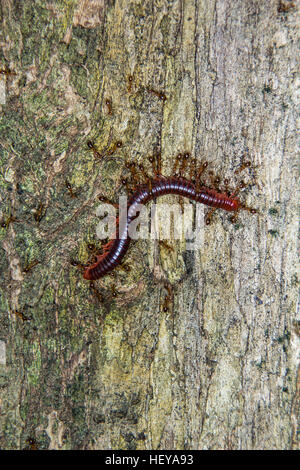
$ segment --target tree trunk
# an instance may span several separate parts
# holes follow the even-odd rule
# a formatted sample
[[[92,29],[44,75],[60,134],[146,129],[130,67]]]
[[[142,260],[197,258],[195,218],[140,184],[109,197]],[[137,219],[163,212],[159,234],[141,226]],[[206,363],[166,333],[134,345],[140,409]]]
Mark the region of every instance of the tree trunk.
[[[299,323],[295,316],[297,293],[296,244],[297,220],[296,138],[297,30],[298,13],[296,2],[271,0],[125,1],[94,0],[59,2],[1,0],[1,68],[14,73],[1,75],[1,178],[0,250],[1,254],[0,401],[1,449],[296,449],[299,402]],[[139,240],[131,245],[125,262],[129,270],[121,270],[89,285],[74,260],[86,265],[93,255],[90,244],[99,244],[96,235],[98,194],[117,201],[124,192],[120,180],[130,174],[125,162],[143,162],[147,173],[152,173],[148,157],[161,152],[162,174],[170,175],[179,152],[190,152],[199,169],[205,160],[210,164],[202,176],[208,185],[228,186],[232,192],[242,179],[246,186],[238,195],[245,205],[259,209],[257,215],[241,210],[234,225],[225,211],[215,210],[210,225],[200,227],[202,241],[196,250],[188,250],[186,241]],[[178,196],[157,199],[157,204],[178,202]]]

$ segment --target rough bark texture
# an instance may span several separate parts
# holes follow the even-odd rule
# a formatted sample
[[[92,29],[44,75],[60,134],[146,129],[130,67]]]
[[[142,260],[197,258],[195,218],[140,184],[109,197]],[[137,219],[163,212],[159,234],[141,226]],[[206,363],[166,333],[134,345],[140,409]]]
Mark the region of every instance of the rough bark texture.
[[[2,101],[0,118],[1,190],[0,264],[1,268],[0,383],[0,448],[90,449],[298,449],[297,420],[299,409],[299,323],[295,317],[297,293],[296,238],[297,230],[296,129],[297,41],[299,17],[296,2],[268,0],[145,0],[25,1],[1,0],[1,68],[9,67],[17,75],[1,76]],[[126,258],[132,270],[95,283],[93,291],[78,269],[70,264],[72,257],[85,264],[90,256],[87,245],[95,240],[97,196],[100,192],[117,201],[126,158],[146,164],[149,155],[161,150],[163,173],[170,174],[176,153],[187,150],[200,161],[209,161],[211,169],[234,188],[242,178],[251,183],[241,197],[260,212],[257,216],[242,211],[235,226],[229,222],[227,214],[216,212],[210,226],[204,228],[202,247],[196,251],[187,251],[184,242],[174,241],[172,251],[154,241],[137,241]],[[124,146],[100,163],[85,143],[93,140],[100,153],[107,153],[119,139]],[[244,153],[255,167],[237,175]],[[173,287],[167,313],[162,307],[166,295],[165,280]],[[168,98],[164,103],[152,90],[163,91]],[[112,283],[118,293],[116,298],[110,293]],[[175,203],[177,198],[168,196],[167,201]],[[97,291],[105,297],[101,303]]]

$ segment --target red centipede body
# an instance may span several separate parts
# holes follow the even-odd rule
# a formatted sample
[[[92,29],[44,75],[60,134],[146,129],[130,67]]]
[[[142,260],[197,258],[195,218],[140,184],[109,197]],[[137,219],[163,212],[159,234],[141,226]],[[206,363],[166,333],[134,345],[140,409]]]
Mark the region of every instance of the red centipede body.
[[[241,206],[239,199],[231,197],[223,193],[219,193],[215,190],[204,187],[197,188],[195,183],[182,177],[170,177],[158,176],[152,180],[150,185],[143,184],[139,185],[129,200],[127,207],[127,216],[125,224],[121,228],[117,237],[110,241],[102,255],[97,256],[97,261],[85,269],[83,277],[88,280],[95,280],[100,278],[112,271],[115,267],[119,265],[126,253],[130,243],[130,237],[128,233],[128,228],[133,219],[136,217],[137,207],[138,204],[145,204],[152,199],[168,194],[174,194],[179,195],[215,208],[220,208],[229,212],[237,212]]]

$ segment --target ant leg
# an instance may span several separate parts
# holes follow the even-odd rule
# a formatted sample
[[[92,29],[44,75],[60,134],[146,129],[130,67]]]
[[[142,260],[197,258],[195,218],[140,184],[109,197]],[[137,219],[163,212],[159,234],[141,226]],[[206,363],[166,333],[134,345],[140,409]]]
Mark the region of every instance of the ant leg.
[[[241,167],[236,170],[235,173],[235,174],[239,174],[240,173],[246,168],[250,168],[251,167],[251,163],[250,161],[246,161],[242,163]]]
[[[244,204],[240,203],[238,208],[234,215],[230,219],[232,223],[235,223],[237,219],[238,211],[241,210],[245,210],[251,213],[252,214],[257,214],[259,211],[257,209],[249,207]],[[230,196],[231,198],[235,198],[240,191],[240,190],[245,188],[249,185],[246,185],[242,180],[239,185],[236,189]]]
[[[66,178],[65,183],[65,185],[68,191],[71,198],[76,198],[78,193],[74,192],[74,190],[72,186],[68,180]]]
[[[27,273],[33,269],[36,265],[40,263],[40,261],[35,259],[35,260],[32,261],[25,266],[22,271],[23,273]]]
[[[112,285],[111,289],[112,297],[115,297],[113,298],[117,297],[118,293],[114,285]]]
[[[161,155],[160,153],[156,153],[155,155],[149,157],[149,160],[152,166],[152,170],[154,174],[155,177],[160,176],[162,172],[161,171]]]
[[[143,176],[144,179],[148,181],[148,180],[152,179],[150,177],[145,170],[144,166],[143,164],[139,164],[138,167]]]
[[[8,215],[6,218],[7,219],[3,219],[0,224],[1,227],[8,229],[11,223],[17,222],[21,222],[16,217],[12,215]]]
[[[86,265],[85,265],[78,261],[73,259],[71,259],[70,262],[71,266],[75,267],[80,270],[80,271],[83,275],[84,270],[86,269]]]
[[[205,223],[206,225],[210,225],[211,224],[212,216],[216,209],[217,208],[213,208],[211,209],[210,209],[208,213],[205,216]]]
[[[128,194],[129,195],[133,193],[135,187],[132,181],[131,181],[126,178],[122,178],[120,181],[120,184],[124,187],[125,187]]]
[[[162,168],[161,153],[157,152],[155,156],[157,164],[157,174],[160,175],[162,174]]]

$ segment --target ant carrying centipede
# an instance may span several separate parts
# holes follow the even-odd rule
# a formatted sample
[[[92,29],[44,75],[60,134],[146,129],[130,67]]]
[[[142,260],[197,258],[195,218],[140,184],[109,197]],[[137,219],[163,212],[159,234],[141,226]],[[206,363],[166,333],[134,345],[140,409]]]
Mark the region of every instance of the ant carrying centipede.
[[[237,215],[240,210],[245,210],[253,213],[257,213],[256,209],[249,208],[238,199],[238,193],[246,186],[243,182],[235,191],[230,191],[228,187],[229,182],[224,180],[225,190],[221,191],[218,188],[220,184],[220,178],[209,172],[209,183],[203,181],[203,175],[208,166],[208,162],[198,163],[195,157],[191,158],[191,153],[186,150],[176,156],[171,176],[163,176],[162,171],[162,160],[160,152],[156,153],[148,158],[153,173],[150,177],[143,164],[126,160],[125,165],[126,172],[130,173],[130,177],[121,176],[120,184],[127,189],[129,196],[125,218],[125,223],[121,223],[117,217],[115,238],[111,238],[102,248],[102,254],[96,254],[96,261],[84,268],[83,277],[88,280],[94,281],[108,274],[113,275],[115,268],[122,266],[124,257],[132,240],[129,233],[129,227],[137,216],[137,209],[139,204],[145,204],[151,200],[167,194],[174,194],[206,205],[211,208],[205,218],[206,226],[211,223],[213,212],[217,209],[221,209],[233,214],[232,221],[235,221]],[[88,141],[87,144],[97,160],[102,161],[105,156],[111,157],[119,149],[123,146],[122,141],[116,141],[99,152],[94,142]],[[160,100],[163,106],[168,98],[164,93],[149,86],[142,89]],[[172,298],[171,290],[165,286],[167,293],[163,307],[167,311]],[[133,75],[128,75],[127,80],[127,92],[132,94],[134,81]],[[108,116],[112,114],[112,101],[108,97],[105,102]],[[243,162],[236,174],[251,166],[248,162]],[[102,202],[111,202],[101,194],[98,199]],[[171,247],[167,245],[169,252]]]
[[[132,193],[128,201],[127,208],[127,216],[125,224],[120,228],[118,223],[116,238],[112,239],[105,245],[103,253],[97,256],[96,262],[86,268],[83,275],[84,279],[93,280],[98,279],[113,271],[122,261],[128,249],[131,240],[128,229],[131,223],[136,217],[136,211],[138,204],[145,204],[152,199],[168,194],[175,194],[206,205],[212,208],[205,219],[207,226],[211,221],[212,213],[219,208],[234,214],[234,221],[239,210],[247,210],[253,214],[258,212],[256,209],[250,208],[241,202],[237,196],[238,192],[245,187],[244,182],[231,195],[217,190],[217,189],[206,186],[202,180],[202,174],[208,165],[206,161],[199,166],[197,166],[195,157],[192,160],[189,152],[184,152],[177,155],[172,172],[174,176],[167,177],[162,175],[161,170],[161,155],[159,154],[149,158],[154,175],[153,177],[149,176],[145,170],[143,165],[137,165],[133,162],[127,162],[124,167],[130,171],[133,182]],[[184,173],[188,166],[190,161],[189,178],[184,177]],[[146,180],[139,184],[139,174]],[[219,178],[214,178],[214,183],[220,183]],[[121,181],[126,183],[128,189],[128,180],[124,178]],[[244,167],[248,167],[247,163]]]

